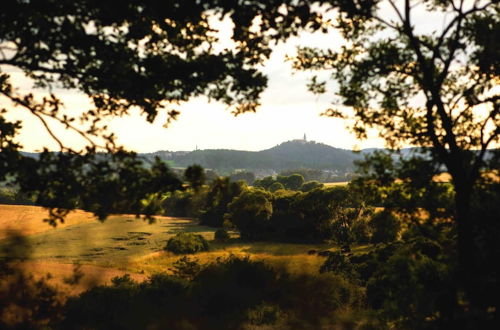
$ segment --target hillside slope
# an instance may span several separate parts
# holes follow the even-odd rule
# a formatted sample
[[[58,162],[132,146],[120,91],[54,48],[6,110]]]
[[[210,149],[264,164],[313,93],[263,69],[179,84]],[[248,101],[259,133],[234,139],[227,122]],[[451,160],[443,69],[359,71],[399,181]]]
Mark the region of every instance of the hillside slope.
[[[174,166],[181,167],[185,167],[195,163],[207,168],[222,170],[247,169],[247,170],[272,169],[277,171],[291,169],[305,168],[327,170],[342,172],[352,171],[354,168],[353,160],[361,159],[361,154],[355,153],[349,150],[336,148],[320,143],[310,142],[303,140],[293,140],[281,144],[269,149],[256,152],[235,150],[219,149],[199,150],[188,152],[175,152],[161,151],[149,154],[144,154],[147,158],[157,156],[166,161],[170,161]]]

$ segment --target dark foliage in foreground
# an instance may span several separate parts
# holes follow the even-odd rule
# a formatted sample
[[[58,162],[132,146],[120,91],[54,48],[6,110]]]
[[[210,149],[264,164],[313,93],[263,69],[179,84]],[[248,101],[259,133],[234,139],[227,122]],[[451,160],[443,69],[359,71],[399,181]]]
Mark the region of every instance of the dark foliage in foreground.
[[[332,274],[293,276],[286,272],[274,269],[261,262],[257,262],[244,258],[231,257],[206,266],[190,280],[166,275],[156,275],[142,283],[135,282],[126,276],[114,280],[111,286],[95,288],[69,300],[63,309],[64,319],[58,327],[64,329],[129,329],[152,328],[187,329],[231,329],[260,326],[292,328],[319,328],[336,324],[338,319],[349,314],[354,327],[373,322],[369,317],[355,318],[355,313],[361,313],[363,297],[362,291],[341,278]]]

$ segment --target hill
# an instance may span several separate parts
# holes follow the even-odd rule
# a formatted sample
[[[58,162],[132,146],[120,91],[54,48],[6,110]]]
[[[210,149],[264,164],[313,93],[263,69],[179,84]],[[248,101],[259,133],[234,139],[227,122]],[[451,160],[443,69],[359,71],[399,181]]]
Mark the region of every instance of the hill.
[[[182,151],[178,152],[160,151],[153,153],[141,154],[149,159],[157,156],[177,167],[185,167],[194,164],[198,164],[206,168],[214,169],[223,172],[230,172],[237,169],[242,169],[254,171],[265,170],[283,171],[281,170],[304,168],[323,170],[341,173],[351,172],[354,168],[353,160],[362,159],[362,155],[349,150],[331,147],[325,144],[302,140],[295,140],[282,143],[272,148],[256,152],[250,151],[219,149],[197,150],[189,152]]]

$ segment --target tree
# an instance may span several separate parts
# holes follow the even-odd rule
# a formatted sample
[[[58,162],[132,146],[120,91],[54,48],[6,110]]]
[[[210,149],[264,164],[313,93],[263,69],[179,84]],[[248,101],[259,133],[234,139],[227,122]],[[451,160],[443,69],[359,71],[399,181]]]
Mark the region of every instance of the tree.
[[[297,190],[301,187],[304,182],[304,177],[300,174],[293,174],[289,176],[284,176],[278,175],[277,180],[278,182],[282,183],[285,187],[286,188],[292,190]]]
[[[35,195],[36,203],[49,208],[51,221],[63,220],[66,213],[75,207],[88,208],[102,218],[113,211],[112,206],[121,202],[130,205],[130,211],[137,213],[151,212],[151,207],[142,205],[140,200],[152,192],[147,183],[171,175],[165,166],[153,165],[153,171],[144,171],[134,164],[139,161],[134,153],[126,153],[115,144],[114,135],[108,131],[105,122],[109,118],[126,115],[134,108],[138,108],[148,121],[152,122],[160,112],[167,112],[167,124],[179,114],[176,105],[196,96],[203,96],[227,104],[235,114],[255,110],[259,104],[259,97],[266,85],[266,77],[256,69],[270,54],[270,41],[286,39],[300,27],[311,27],[315,17],[307,1],[233,2],[214,0],[200,2],[196,0],[159,2],[155,1],[126,1],[119,4],[81,0],[69,2],[58,2],[50,0],[26,1],[9,0],[3,2],[0,14],[0,99],[11,107],[17,107],[38,119],[58,146],[60,153],[45,152],[39,159],[29,158],[19,152],[22,147],[16,139],[23,122],[7,120],[7,109],[0,110],[0,181],[9,181],[23,192]],[[81,115],[71,115],[64,107],[56,92],[61,89],[76,89],[86,94],[92,103],[91,109],[82,109]],[[218,37],[210,23],[213,18],[218,19],[227,18],[234,23],[233,35],[234,47],[217,50]],[[80,135],[87,146],[78,150],[64,144],[56,129],[58,125]],[[17,88],[11,72],[23,72],[43,92],[41,96]],[[117,195],[116,185],[132,180],[146,183]],[[97,191],[104,188],[107,196],[94,196],[87,194],[85,201],[78,195],[87,190]],[[108,161],[95,153],[99,150],[119,154]],[[104,197],[108,200],[106,207],[96,207]],[[176,184],[161,187],[162,191],[175,189]],[[254,30],[256,17],[260,18],[259,29]],[[37,182],[49,183],[48,187]]]
[[[458,234],[459,265],[462,285],[475,313],[475,307],[481,305],[481,297],[476,289],[478,275],[475,271],[478,258],[478,247],[474,238],[480,224],[471,212],[471,202],[475,186],[481,175],[481,170],[489,167],[488,148],[498,145],[500,134],[500,95],[497,88],[500,64],[500,49],[497,35],[500,30],[500,6],[497,1],[408,1],[342,1],[334,2],[334,8],[339,10],[336,26],[349,43],[338,51],[328,49],[300,48],[294,62],[296,69],[328,69],[338,84],[337,94],[341,97],[343,105],[353,110],[355,122],[352,129],[361,137],[366,137],[368,128],[380,128],[380,134],[392,148],[408,144],[431,148],[432,157],[445,166],[451,176],[455,194],[455,218]],[[415,20],[416,12],[442,20],[440,28],[430,33],[420,30]],[[309,88],[315,92],[326,92],[326,82],[313,78]],[[336,109],[329,109],[324,113],[329,116],[345,117],[344,113]]]
[[[266,176],[268,177],[263,177],[265,178],[255,180],[253,184],[256,187],[260,187],[265,189],[268,190],[272,184],[273,184],[277,181],[271,176]]]
[[[247,190],[233,200],[228,206],[228,219],[240,232],[242,238],[256,240],[265,238],[268,231],[269,223],[273,212],[272,201],[272,196],[270,193],[257,189],[253,190]]]
[[[197,192],[198,192],[205,182],[205,175],[203,167],[199,165],[195,164],[188,167],[186,169],[184,173],[184,177],[187,182],[188,180],[189,186]]]
[[[200,223],[204,225],[215,227],[222,227],[224,222],[224,216],[228,209],[228,205],[233,199],[241,194],[246,189],[246,185],[244,181],[233,182],[232,183],[228,177],[221,177],[214,180],[210,186],[206,196],[205,205],[200,216]]]
[[[300,188],[301,191],[306,192],[314,189],[323,187],[324,185],[321,183],[315,180],[311,181],[308,181],[303,183]]]
[[[301,194],[297,195],[295,200],[291,206],[292,212],[295,213],[302,228],[301,234],[303,241],[309,241],[322,242],[333,238],[334,234],[338,234],[352,222],[350,199],[348,188],[339,186],[321,189],[317,189]],[[338,242],[344,244],[343,239],[339,239]]]
[[[397,239],[399,232],[401,228],[400,220],[395,217],[391,212],[387,210],[383,210],[374,214],[370,220],[370,224],[373,229],[373,233],[372,240],[373,243],[384,243],[391,242]]]
[[[285,189],[285,188],[282,183],[279,182],[275,182],[269,186],[268,190],[273,193],[277,191],[277,190],[284,189]]]

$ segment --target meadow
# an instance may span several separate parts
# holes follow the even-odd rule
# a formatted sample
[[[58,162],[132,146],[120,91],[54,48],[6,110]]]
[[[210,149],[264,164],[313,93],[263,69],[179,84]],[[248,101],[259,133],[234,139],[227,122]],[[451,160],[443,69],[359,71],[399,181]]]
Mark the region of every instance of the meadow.
[[[16,232],[23,234],[30,249],[29,258],[22,263],[25,269],[36,276],[49,276],[50,280],[63,286],[76,271],[83,274],[81,283],[75,288],[65,287],[69,293],[79,292],[91,286],[109,283],[113,277],[128,273],[138,280],[144,279],[153,274],[163,272],[169,273],[174,262],[183,257],[163,250],[168,239],[179,232],[192,232],[201,235],[210,242],[210,251],[189,256],[202,264],[232,255],[247,256],[253,260],[263,260],[277,267],[284,267],[295,273],[317,273],[325,258],[309,252],[312,251],[335,250],[332,246],[325,244],[301,244],[266,242],[246,242],[239,239],[237,233],[232,233],[232,237],[228,242],[222,243],[213,241],[216,228],[198,225],[193,219],[158,216],[153,224],[131,215],[113,215],[103,222],[96,220],[91,214],[78,210],[70,213],[65,222],[54,228],[42,221],[47,215],[47,211],[41,207],[13,205],[0,205],[0,251],[4,251],[9,241],[9,235]],[[354,250],[361,251],[367,248],[362,246]]]

